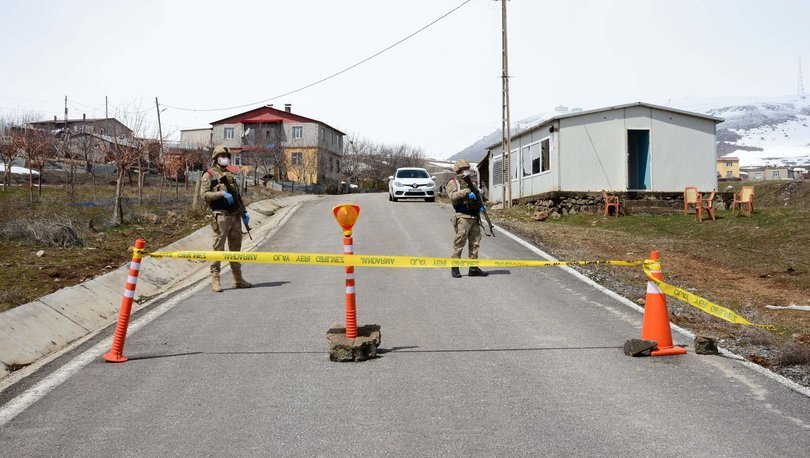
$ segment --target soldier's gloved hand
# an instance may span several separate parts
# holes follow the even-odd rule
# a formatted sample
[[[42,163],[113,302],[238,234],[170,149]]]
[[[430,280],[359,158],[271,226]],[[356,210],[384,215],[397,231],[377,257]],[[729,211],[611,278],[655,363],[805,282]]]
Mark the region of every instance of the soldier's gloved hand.
[[[468,197],[469,197],[470,200],[475,200],[476,198],[476,196],[474,192],[470,192]]]
[[[242,220],[245,226],[248,226],[250,218],[247,212],[245,212],[242,217]]]
[[[228,205],[232,205],[234,203],[234,199],[233,195],[228,192],[224,192],[223,197],[224,198],[225,198],[228,204]]]
[[[480,212],[484,213],[482,212],[486,211],[486,209],[485,205],[482,205],[480,209]]]

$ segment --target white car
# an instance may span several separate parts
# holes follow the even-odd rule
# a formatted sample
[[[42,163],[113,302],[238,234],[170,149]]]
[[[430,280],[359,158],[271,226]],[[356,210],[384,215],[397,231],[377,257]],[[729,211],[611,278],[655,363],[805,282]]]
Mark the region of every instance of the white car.
[[[389,176],[389,201],[395,202],[402,198],[423,198],[427,202],[435,202],[435,177],[431,176],[424,168],[399,168],[393,176]]]

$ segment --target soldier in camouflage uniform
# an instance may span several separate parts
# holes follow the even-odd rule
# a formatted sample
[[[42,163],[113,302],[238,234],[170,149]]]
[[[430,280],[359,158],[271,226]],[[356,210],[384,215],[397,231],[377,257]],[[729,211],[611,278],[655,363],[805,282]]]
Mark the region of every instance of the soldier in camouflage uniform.
[[[447,183],[447,193],[456,212],[452,219],[456,234],[453,244],[452,258],[460,258],[465,244],[469,242],[469,259],[477,259],[481,239],[480,220],[480,214],[482,210],[478,204],[475,196],[463,178],[470,175],[470,163],[465,160],[457,160],[453,167],[457,175]],[[477,267],[469,267],[469,277],[486,277],[488,274]],[[451,272],[453,278],[461,278],[459,267],[452,267]]]
[[[241,197],[238,193],[238,185],[234,176],[228,169],[230,163],[231,155],[229,148],[224,146],[218,146],[212,152],[212,167],[202,174],[201,181],[201,196],[208,205],[212,211],[213,249],[217,251],[223,251],[227,240],[229,251],[240,251],[242,242],[242,223],[249,225],[249,216],[246,211],[240,215],[240,207]],[[241,263],[230,262],[234,288],[249,288],[253,285],[242,278]],[[216,261],[211,264],[212,291],[217,292],[223,292],[220,281],[220,262]]]

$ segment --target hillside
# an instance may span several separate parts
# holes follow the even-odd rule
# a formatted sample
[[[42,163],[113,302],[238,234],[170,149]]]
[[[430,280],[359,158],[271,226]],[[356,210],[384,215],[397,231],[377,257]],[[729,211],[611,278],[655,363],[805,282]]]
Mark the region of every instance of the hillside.
[[[810,167],[810,103],[810,99],[802,99],[795,97],[751,98],[735,97],[675,102],[670,105],[676,108],[724,118],[726,121],[717,125],[718,155],[733,155],[739,157],[741,166],[748,167],[771,165],[782,165],[804,167]],[[501,138],[501,129],[497,129],[447,159],[451,160],[464,159],[478,161],[484,156],[487,147],[499,142]],[[512,125],[512,135],[532,127],[538,123],[553,116],[554,112],[546,112],[520,120]]]

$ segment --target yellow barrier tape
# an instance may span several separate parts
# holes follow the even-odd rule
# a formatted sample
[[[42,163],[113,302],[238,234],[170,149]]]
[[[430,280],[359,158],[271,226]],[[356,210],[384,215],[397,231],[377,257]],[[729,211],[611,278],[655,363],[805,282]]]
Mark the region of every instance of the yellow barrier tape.
[[[655,282],[664,294],[683,301],[711,315],[732,323],[746,325],[776,331],[776,326],[752,323],[728,309],[720,306],[685,290],[655,279],[648,267],[654,267],[661,261],[627,261],[615,260],[593,261],[556,261],[522,260],[474,259],[404,256],[354,255],[345,255],[322,253],[268,252],[198,251],[184,251],[150,252],[135,249],[136,254],[158,258],[168,258],[206,261],[235,262],[335,266],[407,268],[490,267],[535,267],[585,265],[643,266],[644,272],[649,279]]]
[[[404,256],[356,255],[342,255],[318,253],[205,251],[174,251],[149,253],[144,251],[143,255],[158,258],[170,258],[206,261],[235,262],[251,262],[258,263],[370,267],[415,268],[484,267],[534,267],[580,265],[606,265],[635,266],[642,265],[642,261],[567,261],[512,260],[451,258]]]
[[[651,281],[655,282],[659,289],[665,294],[685,302],[711,315],[732,323],[756,327],[773,331],[777,330],[774,325],[765,325],[752,323],[732,311],[678,287],[666,283],[653,277],[651,272],[645,264],[644,272]]]

